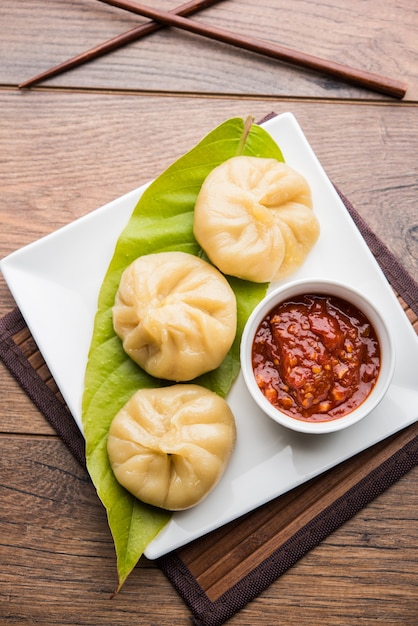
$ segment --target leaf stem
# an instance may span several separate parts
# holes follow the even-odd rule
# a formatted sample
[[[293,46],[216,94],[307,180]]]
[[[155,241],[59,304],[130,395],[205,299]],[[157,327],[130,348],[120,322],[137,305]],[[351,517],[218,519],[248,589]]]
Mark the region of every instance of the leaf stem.
[[[246,119],[244,123],[243,131],[237,151],[237,156],[241,156],[243,152],[252,126],[254,122],[254,117],[250,115],[246,118]]]

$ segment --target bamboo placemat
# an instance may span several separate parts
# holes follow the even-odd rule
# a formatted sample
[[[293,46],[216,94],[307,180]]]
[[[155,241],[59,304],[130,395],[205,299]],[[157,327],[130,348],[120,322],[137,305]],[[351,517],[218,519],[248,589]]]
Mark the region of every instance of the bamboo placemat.
[[[220,626],[268,586],[322,540],[349,519],[392,484],[418,464],[418,423],[415,424],[241,518],[160,559],[158,564],[191,610],[195,625],[202,626]],[[0,357],[38,408],[54,428],[80,463],[85,465],[84,441],[69,411],[19,310],[15,308],[0,321]],[[418,334],[418,285],[377,237],[347,200],[340,194],[346,207],[395,291],[410,322]]]

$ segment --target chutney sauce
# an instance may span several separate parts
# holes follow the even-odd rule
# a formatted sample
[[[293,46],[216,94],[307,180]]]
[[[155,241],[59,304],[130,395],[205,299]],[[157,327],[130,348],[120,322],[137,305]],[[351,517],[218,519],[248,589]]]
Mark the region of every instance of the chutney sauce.
[[[380,347],[376,333],[371,323],[357,307],[338,297],[316,294],[297,296],[273,308],[260,324],[253,343],[252,362],[255,378],[261,391],[273,406],[294,418],[309,421],[329,421],[346,415],[359,406],[369,395],[377,380],[380,369]]]

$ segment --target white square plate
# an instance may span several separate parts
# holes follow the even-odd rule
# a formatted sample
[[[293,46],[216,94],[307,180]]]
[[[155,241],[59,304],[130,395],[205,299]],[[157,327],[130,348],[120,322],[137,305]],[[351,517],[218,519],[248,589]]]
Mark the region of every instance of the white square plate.
[[[321,226],[320,238],[304,265],[292,278],[318,277],[342,280],[367,294],[385,314],[394,332],[396,353],[396,368],[391,386],[383,401],[366,419],[344,431],[315,436],[291,432],[272,421],[257,408],[247,391],[240,375],[227,397],[236,418],[238,434],[236,449],[224,476],[213,492],[195,508],[174,514],[168,524],[148,547],[145,553],[148,558],[154,559],[215,529],[280,495],[418,420],[418,392],[416,378],[418,366],[418,339],[387,281],[309,145],[293,115],[287,113],[274,118],[263,125],[279,145],[287,163],[305,176],[311,187],[315,211]],[[2,260],[0,267],[12,293],[74,418],[81,430],[81,405],[84,375],[99,290],[119,236],[145,187],[143,186],[42,239],[15,252]]]

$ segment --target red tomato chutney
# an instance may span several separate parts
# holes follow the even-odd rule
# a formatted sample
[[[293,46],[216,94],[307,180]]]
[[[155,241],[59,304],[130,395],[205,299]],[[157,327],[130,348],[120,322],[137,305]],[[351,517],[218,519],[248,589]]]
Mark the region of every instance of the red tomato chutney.
[[[274,307],[261,322],[255,335],[252,351],[252,365],[256,381],[261,391],[273,406],[294,418],[309,421],[329,421],[346,415],[359,406],[370,393],[376,382],[380,371],[380,347],[376,333],[371,323],[357,307],[338,297],[319,294],[311,294],[294,297]]]

